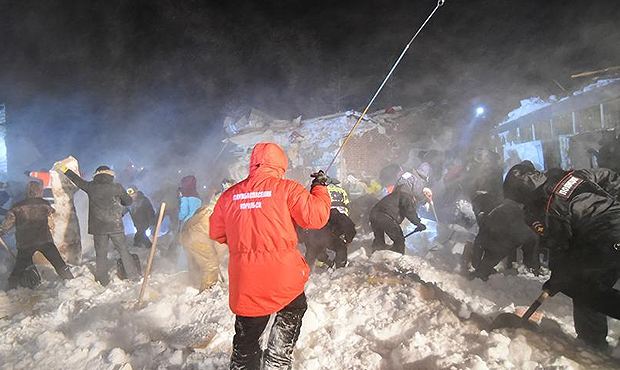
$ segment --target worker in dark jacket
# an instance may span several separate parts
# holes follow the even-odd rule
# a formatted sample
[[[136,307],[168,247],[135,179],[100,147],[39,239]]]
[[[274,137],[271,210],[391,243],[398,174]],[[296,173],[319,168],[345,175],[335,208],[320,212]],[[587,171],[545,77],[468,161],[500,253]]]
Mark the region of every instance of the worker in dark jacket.
[[[149,199],[145,196],[143,192],[138,190],[137,186],[131,186],[126,190],[132,199],[132,203],[128,209],[135,227],[136,231],[134,238],[133,245],[149,248],[151,247],[151,241],[146,235],[147,229],[155,224],[155,211]]]
[[[105,286],[109,283],[108,270],[108,247],[110,239],[119,253],[128,279],[138,278],[138,272],[131,256],[128,251],[126,244],[122,219],[124,207],[131,205],[132,199],[121,185],[114,182],[114,172],[107,166],[99,166],[92,181],[85,181],[77,174],[62,165],[57,170],[64,173],[73,183],[88,194],[89,200],[89,211],[88,232],[93,236],[96,255],[96,268],[95,277],[98,282]]]
[[[40,278],[33,264],[32,257],[35,252],[40,251],[63,279],[72,279],[73,275],[61,256],[53,241],[48,222],[48,218],[54,211],[49,202],[43,198],[43,187],[39,181],[31,181],[27,184],[26,199],[15,204],[8,212],[0,228],[0,235],[4,235],[15,226],[16,231],[17,253],[16,262],[9,279],[9,289],[22,285],[32,288],[38,284]]]
[[[333,262],[336,268],[345,267],[347,263],[347,245],[351,243],[356,234],[355,225],[348,216],[334,207],[330,211],[330,216],[327,225],[318,230],[305,230],[304,242],[306,249],[305,258],[309,266],[313,269],[316,259],[331,266],[326,253],[326,248],[335,252],[335,258]]]
[[[472,264],[475,269],[471,277],[487,280],[490,275],[496,272],[494,268],[499,262],[506,258],[512,261],[518,248],[522,247],[524,264],[536,273],[540,267],[538,252],[538,235],[526,224],[524,213],[520,206],[512,200],[504,199],[501,203],[497,204],[495,195],[483,191],[477,193],[472,202],[478,225],[479,231],[473,243]]]
[[[590,149],[589,152],[597,158],[598,167],[611,169],[617,172],[620,168],[620,140],[616,137],[615,132],[603,132],[603,136],[599,142],[601,146],[599,150]]]
[[[606,348],[607,320],[605,316],[610,316],[620,320],[620,291],[612,289],[620,274],[620,204],[608,190],[613,191],[615,175],[610,171],[565,171],[558,169],[553,169],[543,173],[534,170],[526,162],[511,167],[504,183],[504,192],[506,196],[525,204],[529,212],[544,222],[543,243],[551,248],[550,259],[551,278],[542,286],[551,295],[561,292],[572,298],[575,327],[579,339],[595,347]],[[600,185],[592,180],[600,181]]]
[[[467,173],[463,182],[464,189],[466,194],[470,199],[474,197],[477,191],[485,191],[496,198],[498,202],[501,202],[502,196],[502,180],[503,174],[500,156],[496,152],[481,148],[477,148],[474,152],[473,157],[467,167]]]
[[[394,191],[383,198],[371,209],[370,216],[370,221],[374,236],[373,247],[375,250],[382,249],[387,249],[385,242],[385,235],[386,233],[393,242],[392,250],[404,254],[405,252],[405,241],[403,232],[400,226],[404,219],[406,218],[416,226],[416,231],[421,231],[426,229],[425,225],[421,223],[416,211],[417,206],[412,195],[412,188],[406,183],[397,186]]]

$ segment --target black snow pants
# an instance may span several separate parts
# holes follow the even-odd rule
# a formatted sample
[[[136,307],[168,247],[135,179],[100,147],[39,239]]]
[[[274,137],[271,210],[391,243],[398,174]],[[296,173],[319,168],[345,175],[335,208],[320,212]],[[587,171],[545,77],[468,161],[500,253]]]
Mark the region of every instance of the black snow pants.
[[[287,370],[292,368],[292,352],[299,336],[303,317],[307,308],[306,295],[303,293],[277,313],[269,335],[268,344],[264,354],[261,350],[259,340],[270,319],[270,315],[255,317],[236,316],[235,327],[235,334],[233,340],[233,351],[230,366],[230,370]]]
[[[41,252],[44,256],[52,265],[58,275],[64,279],[72,279],[74,277],[60,254],[56,246],[52,243],[45,243],[45,244],[22,248],[18,248],[16,258],[16,262],[9,277],[9,288],[13,288],[17,287],[21,275],[28,267],[33,265],[32,257],[35,252]]]
[[[373,247],[374,250],[388,249],[385,243],[385,233],[393,242],[392,250],[399,253],[404,254],[405,252],[405,240],[403,232],[399,224],[390,216],[382,212],[371,212],[370,217],[371,228],[372,228],[374,234]]]
[[[140,247],[150,248],[152,244],[150,240],[146,235],[146,232],[148,228],[148,225],[146,228],[140,227],[142,228],[137,228],[135,235],[134,234],[133,246]]]
[[[314,238],[310,237],[305,241],[306,251],[305,255],[306,261],[311,268],[313,268],[316,260],[329,264],[330,264],[328,255],[325,250],[329,249],[335,252],[335,256],[334,263],[336,268],[345,267],[348,259],[347,244],[327,230],[319,230],[312,232],[323,232],[328,234],[320,238]]]
[[[580,279],[578,285],[572,288],[567,294],[573,298],[573,311],[574,325],[579,339],[594,347],[603,349],[607,347],[606,337],[608,333],[607,315],[616,318],[620,318],[620,292],[612,288],[620,276],[619,270],[610,270],[601,274],[597,274],[588,278]]]
[[[514,262],[517,249],[521,247],[523,254],[523,264],[529,268],[536,270],[540,267],[538,247],[538,241],[534,234],[529,238],[526,238],[524,243],[520,245],[511,240],[501,240],[497,238],[489,238],[483,233],[479,233],[473,244],[472,260],[471,261],[472,265],[475,269],[473,276],[486,280],[491,275],[496,273],[495,266],[505,258],[508,258],[509,263]]]
[[[116,249],[117,249],[126,272],[128,279],[138,278],[139,274],[132,257],[128,251],[124,233],[115,233],[113,234],[93,235],[94,239],[94,246],[96,254],[96,268],[95,279],[103,285],[107,285],[109,281],[108,271],[109,269],[108,250],[109,242],[110,240]]]

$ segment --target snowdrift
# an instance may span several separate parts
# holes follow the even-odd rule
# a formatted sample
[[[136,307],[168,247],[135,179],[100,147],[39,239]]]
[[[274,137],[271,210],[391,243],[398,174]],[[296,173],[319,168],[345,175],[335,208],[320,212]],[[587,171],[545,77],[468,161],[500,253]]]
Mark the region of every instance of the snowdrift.
[[[493,276],[488,282],[466,280],[458,275],[459,248],[432,244],[433,231],[429,226],[429,232],[420,233],[409,241],[407,257],[388,251],[376,252],[369,259],[361,248],[354,252],[349,267],[337,270],[324,270],[313,274],[307,287],[309,306],[295,353],[295,369],[317,370],[322,369],[567,369],[619,368],[620,364],[611,358],[581,347],[574,342],[570,301],[558,295],[542,306],[547,318],[557,324],[555,331],[538,333],[521,330],[488,331],[488,322],[501,311],[509,311],[516,305],[527,305],[538,295],[543,279],[525,274]],[[72,269],[78,278],[65,282],[57,280],[49,268],[41,266],[46,282],[34,291],[19,289],[0,294],[0,369],[227,369],[230,352],[234,318],[228,309],[226,285],[220,283],[211,290],[201,294],[188,286],[186,273],[175,273],[172,267],[158,257],[146,306],[138,311],[133,308],[139,289],[139,284],[114,279],[106,289],[93,282],[92,263]],[[357,240],[352,248],[358,248],[364,242]],[[614,338],[618,332],[614,322]]]

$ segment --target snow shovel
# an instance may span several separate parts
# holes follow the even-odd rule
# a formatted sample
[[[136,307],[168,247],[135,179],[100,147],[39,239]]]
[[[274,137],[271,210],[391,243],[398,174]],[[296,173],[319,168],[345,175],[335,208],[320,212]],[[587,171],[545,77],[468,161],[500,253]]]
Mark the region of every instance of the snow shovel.
[[[491,323],[491,330],[502,328],[524,328],[529,330],[536,331],[540,326],[535,322],[530,320],[531,317],[542,304],[549,296],[548,291],[543,291],[535,301],[530,306],[526,312],[521,316],[514,313],[502,313]]]
[[[155,231],[154,238],[151,248],[146,268],[144,273],[143,282],[140,292],[137,307],[139,309],[142,305],[144,296],[148,282],[155,254],[161,224],[165,213],[166,203],[162,202],[159,213],[159,216]]]

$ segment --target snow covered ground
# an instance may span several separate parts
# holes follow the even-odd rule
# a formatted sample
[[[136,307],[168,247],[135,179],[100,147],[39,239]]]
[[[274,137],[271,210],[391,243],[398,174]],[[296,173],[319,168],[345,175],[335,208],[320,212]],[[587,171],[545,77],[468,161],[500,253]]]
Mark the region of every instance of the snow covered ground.
[[[349,267],[337,270],[323,270],[313,274],[307,288],[309,306],[295,353],[295,369],[569,369],[620,368],[620,363],[606,356],[592,352],[575,344],[570,301],[561,295],[553,298],[542,307],[548,322],[558,323],[543,333],[510,329],[490,331],[487,324],[501,311],[511,311],[515,306],[527,306],[539,294],[542,278],[525,273],[495,275],[487,282],[466,280],[458,274],[460,246],[436,245],[431,239],[435,235],[431,224],[429,230],[408,238],[409,255],[404,256],[388,251],[378,252],[367,258],[362,248],[355,251]],[[233,331],[233,316],[228,309],[226,285],[220,283],[214,289],[200,294],[186,283],[186,275],[158,256],[146,304],[142,309],[135,309],[140,284],[116,279],[105,289],[93,281],[93,264],[72,268],[78,278],[65,282],[57,280],[50,269],[41,267],[46,280],[37,290],[17,289],[0,295],[0,341],[0,369],[227,369]],[[620,328],[614,321],[610,341],[616,339]],[[355,241],[354,250],[365,241]]]

